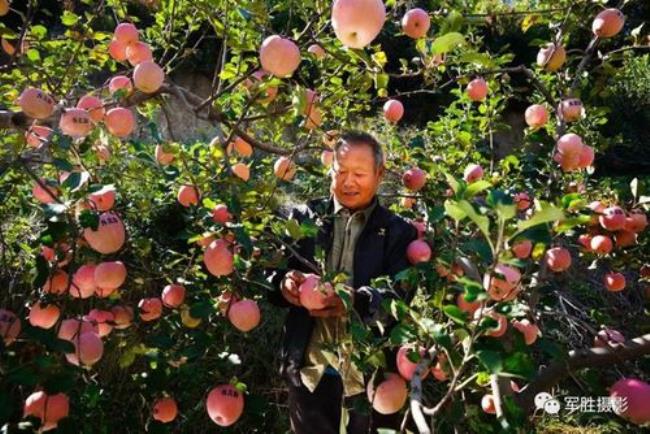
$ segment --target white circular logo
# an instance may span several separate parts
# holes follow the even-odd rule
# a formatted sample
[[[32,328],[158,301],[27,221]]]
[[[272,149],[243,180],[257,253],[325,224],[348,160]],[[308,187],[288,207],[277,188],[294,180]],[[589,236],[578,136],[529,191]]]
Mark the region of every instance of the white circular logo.
[[[545,401],[546,402],[550,400],[553,399],[552,395],[546,392],[540,392],[535,396],[534,400],[536,409],[540,409],[544,408]]]
[[[544,410],[546,413],[554,415],[559,413],[560,409],[560,402],[556,399],[553,398],[548,400],[544,403]]]

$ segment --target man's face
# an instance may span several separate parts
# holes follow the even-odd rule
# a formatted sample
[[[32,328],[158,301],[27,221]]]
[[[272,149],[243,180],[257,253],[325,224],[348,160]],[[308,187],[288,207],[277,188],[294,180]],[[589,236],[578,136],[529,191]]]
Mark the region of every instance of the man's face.
[[[355,143],[351,144],[347,143],[340,147],[334,160],[332,174],[331,191],[339,202],[345,207],[352,210],[361,209],[369,205],[376,193],[383,176],[383,166],[377,169],[371,146],[363,143]]]

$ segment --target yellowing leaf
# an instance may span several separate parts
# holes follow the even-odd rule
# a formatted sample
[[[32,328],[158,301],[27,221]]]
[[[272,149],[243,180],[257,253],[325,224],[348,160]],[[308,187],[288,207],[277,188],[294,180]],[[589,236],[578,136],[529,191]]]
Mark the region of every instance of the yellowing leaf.
[[[527,32],[527,30],[538,22],[541,17],[537,14],[529,14],[531,15],[526,15],[522,21],[521,26],[521,28],[523,32]]]

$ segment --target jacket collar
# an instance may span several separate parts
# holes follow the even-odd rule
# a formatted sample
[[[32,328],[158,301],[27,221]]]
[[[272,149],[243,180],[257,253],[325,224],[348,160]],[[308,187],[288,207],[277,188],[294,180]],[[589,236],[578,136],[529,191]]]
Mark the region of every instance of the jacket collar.
[[[314,218],[321,220],[324,226],[332,223],[332,218],[335,211],[334,199],[332,196],[328,198],[323,197],[311,200],[308,202],[308,206],[315,214]],[[384,206],[383,207],[376,196],[372,201],[375,205],[372,210],[367,221],[366,227],[377,228],[387,226],[391,213]]]
[[[359,212],[362,214],[365,222],[368,222],[374,210],[378,204],[378,200],[376,196],[375,196],[367,207],[361,210],[358,210],[354,212],[350,211],[350,214],[353,215]],[[333,206],[333,211],[335,215],[338,215],[342,210],[346,209],[337,199],[336,197],[332,195],[331,199]]]

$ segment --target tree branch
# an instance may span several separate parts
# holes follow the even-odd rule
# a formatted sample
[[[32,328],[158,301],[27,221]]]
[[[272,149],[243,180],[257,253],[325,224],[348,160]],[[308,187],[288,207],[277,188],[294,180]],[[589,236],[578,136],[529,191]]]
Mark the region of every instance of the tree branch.
[[[568,359],[555,362],[540,372],[537,376],[528,386],[515,396],[515,400],[522,409],[528,413],[534,405],[534,397],[540,392],[548,390],[566,377],[573,371],[584,368],[611,365],[638,358],[650,354],[650,334],[645,334],[615,347],[586,349],[570,352]]]
[[[422,383],[421,374],[429,368],[430,358],[422,357],[417,365],[410,382],[411,387],[410,396],[410,406],[412,417],[420,434],[431,434],[431,430],[430,430],[422,410]],[[431,357],[434,358],[437,352],[435,349]]]

